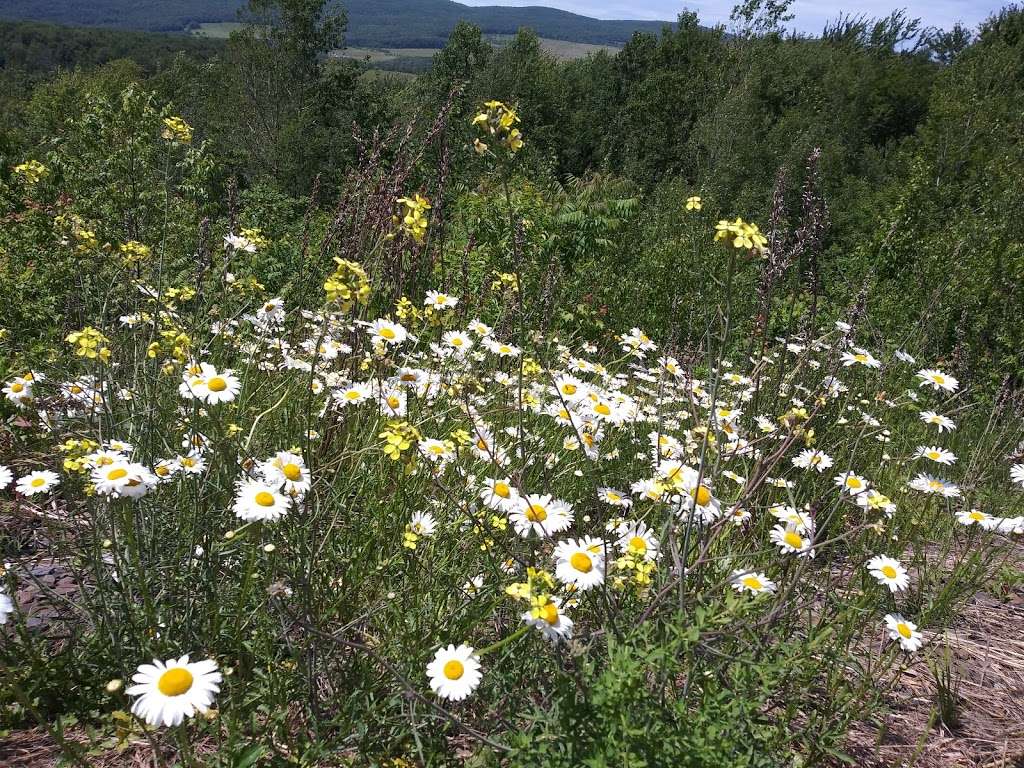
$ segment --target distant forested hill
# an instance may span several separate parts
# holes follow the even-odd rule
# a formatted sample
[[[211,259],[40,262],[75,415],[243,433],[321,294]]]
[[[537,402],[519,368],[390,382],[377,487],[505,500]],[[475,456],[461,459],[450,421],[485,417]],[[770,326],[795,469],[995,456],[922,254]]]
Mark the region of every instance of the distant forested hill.
[[[659,32],[664,22],[598,20],[551,8],[537,7],[470,7],[446,0],[348,0],[341,3],[349,14],[348,40],[351,45],[395,47],[442,47],[458,20],[467,20],[480,27],[483,34],[513,34],[521,27],[533,28],[541,37],[605,45],[623,45],[635,31]],[[235,21],[244,0],[3,0],[0,4],[0,18],[156,31],[180,31],[203,23]]]
[[[182,35],[154,34],[134,31],[85,29],[41,23],[0,21],[0,70],[15,69],[30,73],[47,72],[60,68],[95,67],[116,59],[132,59],[139,64],[143,72],[153,72],[171,61],[181,51],[194,58],[208,58],[223,48],[223,41]]]

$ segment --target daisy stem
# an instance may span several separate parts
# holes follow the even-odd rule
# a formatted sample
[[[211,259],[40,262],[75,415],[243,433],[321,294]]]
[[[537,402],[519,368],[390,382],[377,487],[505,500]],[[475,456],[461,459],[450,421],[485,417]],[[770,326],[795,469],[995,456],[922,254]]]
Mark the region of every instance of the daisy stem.
[[[476,651],[476,655],[480,657],[498,650],[504,646],[521,637],[530,629],[529,625],[524,625],[510,635],[480,650]]]

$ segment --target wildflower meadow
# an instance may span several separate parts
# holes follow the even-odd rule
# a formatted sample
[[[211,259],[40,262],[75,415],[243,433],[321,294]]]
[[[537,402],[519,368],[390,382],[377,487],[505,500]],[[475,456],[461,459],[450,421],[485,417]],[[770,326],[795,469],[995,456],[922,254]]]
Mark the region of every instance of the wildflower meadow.
[[[1024,434],[1016,392],[929,344],[914,326],[883,332],[857,285],[844,292],[793,289],[825,213],[811,154],[799,222],[723,206],[697,186],[676,191],[668,205],[645,212],[657,258],[628,266],[601,257],[604,236],[636,206],[627,196],[557,221],[541,213],[545,194],[522,175],[532,138],[529,118],[497,92],[462,114],[453,91],[441,109],[397,131],[358,135],[359,158],[337,190],[289,200],[223,183],[202,131],[149,93],[133,88],[87,102],[45,153],[20,158],[0,187],[0,254],[9,263],[0,344],[0,738],[34,731],[58,765],[307,766],[793,767],[861,764],[849,748],[851,728],[878,716],[916,668],[948,684],[920,705],[934,728],[951,722],[957,706],[949,637],[965,605],[1018,563],[1024,524]],[[570,270],[548,247],[571,240],[582,254]],[[479,174],[472,190],[456,180],[462,164]]]

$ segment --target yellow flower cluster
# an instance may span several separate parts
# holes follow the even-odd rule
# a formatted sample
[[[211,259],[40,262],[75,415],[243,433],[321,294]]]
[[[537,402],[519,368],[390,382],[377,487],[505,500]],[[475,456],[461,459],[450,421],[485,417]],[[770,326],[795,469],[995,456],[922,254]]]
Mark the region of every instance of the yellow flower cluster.
[[[519,123],[519,119],[514,110],[501,102],[492,100],[484,104],[484,108],[471,122],[484,134],[484,138],[493,138],[511,154],[518,152],[524,144],[522,134],[515,126]],[[475,138],[474,143],[474,149],[479,154],[485,154],[489,149],[489,145],[480,138]]]
[[[537,604],[544,605],[550,600],[550,592],[554,587],[555,583],[551,574],[546,571],[532,567],[527,567],[527,581],[514,583],[505,588],[505,593],[512,597],[530,602],[532,606]]]
[[[154,359],[162,354],[179,362],[184,363],[188,359],[192,342],[190,336],[177,327],[160,331],[160,340],[152,342],[147,349],[147,357]],[[173,365],[170,370],[173,371]]]
[[[724,243],[738,249],[754,250],[759,252],[764,250],[768,240],[760,231],[756,224],[745,222],[738,217],[735,221],[721,220],[716,225],[715,241]]]
[[[193,134],[193,129],[181,117],[169,117],[163,119],[164,128],[162,132],[162,137],[170,141],[185,144],[191,143]]]
[[[421,316],[421,312],[411,300],[403,295],[396,303],[396,307],[395,314],[399,321],[415,324]]]
[[[394,461],[404,460],[410,463],[413,459],[412,455],[405,456],[422,437],[416,428],[404,421],[392,421],[379,436],[385,443],[382,449],[385,454]]]
[[[76,252],[84,252],[94,250],[99,247],[99,241],[97,236],[94,231],[86,229],[75,229],[73,233],[76,242]]]
[[[328,303],[338,302],[342,312],[350,312],[356,302],[365,305],[368,301],[371,292],[367,275],[362,266],[355,262],[335,257],[336,268],[324,283]]]
[[[425,240],[429,222],[426,212],[432,208],[428,199],[417,193],[410,198],[406,197],[398,198],[397,202],[402,208],[399,215],[394,218],[395,222],[401,224],[401,229],[416,242],[422,244]]]
[[[685,211],[700,211],[702,208],[702,198],[699,196],[691,196],[686,199],[685,206]]]
[[[49,173],[48,169],[41,163],[35,160],[30,160],[14,167],[13,172],[22,177],[27,184],[36,184]]]
[[[490,287],[492,291],[500,291],[506,289],[513,293],[518,293],[519,289],[519,284],[517,275],[513,273],[509,273],[495,272],[492,282]]]
[[[84,456],[97,450],[101,446],[97,442],[87,439],[70,439],[57,446],[60,452],[66,454],[63,460],[63,467],[67,472],[87,473],[91,468],[89,463],[82,460]]]
[[[150,247],[140,242],[132,240],[119,245],[118,249],[125,265],[132,265],[143,261],[147,259],[151,256],[151,251]]]
[[[106,345],[109,341],[100,331],[90,326],[88,326],[80,330],[72,332],[66,337],[66,341],[74,347],[78,356],[93,359],[100,358],[104,363],[110,360],[111,351]]]

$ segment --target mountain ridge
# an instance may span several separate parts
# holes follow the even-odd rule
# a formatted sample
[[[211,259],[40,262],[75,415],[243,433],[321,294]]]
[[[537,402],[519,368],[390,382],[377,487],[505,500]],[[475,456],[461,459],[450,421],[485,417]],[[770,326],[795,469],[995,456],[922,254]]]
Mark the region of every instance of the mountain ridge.
[[[455,23],[463,20],[477,25],[485,35],[512,35],[522,27],[531,28],[541,36],[558,40],[605,45],[622,45],[636,32],[657,33],[668,22],[639,20],[601,20],[545,6],[468,6],[449,0],[349,0],[339,3],[348,13],[347,44],[359,46],[442,47]],[[63,24],[168,32],[188,31],[203,23],[236,21],[245,0],[5,0],[0,7],[0,19],[49,22]]]

